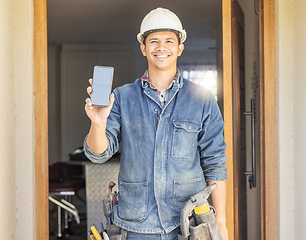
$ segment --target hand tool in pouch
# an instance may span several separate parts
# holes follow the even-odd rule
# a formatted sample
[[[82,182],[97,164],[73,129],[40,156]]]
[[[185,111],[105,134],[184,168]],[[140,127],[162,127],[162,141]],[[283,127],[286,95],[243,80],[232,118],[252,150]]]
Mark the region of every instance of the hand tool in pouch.
[[[218,185],[214,184],[207,187],[190,198],[184,206],[181,211],[180,217],[180,221],[181,235],[178,236],[177,240],[223,240],[215,217],[214,211],[211,209],[207,200],[212,192],[212,190]],[[189,214],[194,210],[193,218],[189,219]]]
[[[91,240],[96,240],[93,235],[92,231],[90,230],[88,230],[88,235],[89,235]]]
[[[96,240],[102,240],[102,237],[101,236],[94,225],[91,227],[91,231],[93,235]]]
[[[103,240],[109,240],[109,237],[105,230],[103,223],[101,221],[101,229],[102,229],[100,234],[103,238]]]

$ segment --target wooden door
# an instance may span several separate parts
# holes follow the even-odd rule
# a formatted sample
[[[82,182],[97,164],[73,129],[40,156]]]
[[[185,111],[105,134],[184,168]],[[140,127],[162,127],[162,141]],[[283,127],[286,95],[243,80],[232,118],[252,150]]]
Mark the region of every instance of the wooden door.
[[[245,119],[244,115],[245,109],[245,64],[244,23],[244,15],[242,10],[237,1],[238,0],[232,1],[232,37],[233,59],[233,104],[234,126],[234,156],[233,169],[234,177],[233,175],[234,187],[234,235],[236,240],[240,239],[247,240],[247,218],[246,179],[245,175],[246,169],[246,142]]]
[[[261,128],[260,135],[260,159],[261,204],[261,239],[266,240],[276,240],[278,236],[277,235],[277,190],[276,178],[277,174],[276,161],[276,126],[275,122],[276,116],[275,108],[276,104],[276,85],[275,81],[276,77],[275,66],[276,61],[275,42],[275,4],[276,0],[271,0],[267,1],[263,0],[259,0],[259,30],[260,36],[259,40],[260,58],[260,124]]]

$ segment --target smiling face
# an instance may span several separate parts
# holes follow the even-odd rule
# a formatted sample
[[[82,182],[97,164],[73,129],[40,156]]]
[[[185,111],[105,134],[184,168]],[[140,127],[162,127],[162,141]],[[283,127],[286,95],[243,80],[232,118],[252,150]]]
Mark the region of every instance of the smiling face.
[[[147,57],[148,64],[148,68],[152,71],[153,70],[176,70],[177,63],[177,59],[182,53],[184,48],[184,44],[179,44],[178,38],[176,34],[172,32],[155,32],[150,34],[146,37],[145,44],[141,44],[140,47],[143,55]]]

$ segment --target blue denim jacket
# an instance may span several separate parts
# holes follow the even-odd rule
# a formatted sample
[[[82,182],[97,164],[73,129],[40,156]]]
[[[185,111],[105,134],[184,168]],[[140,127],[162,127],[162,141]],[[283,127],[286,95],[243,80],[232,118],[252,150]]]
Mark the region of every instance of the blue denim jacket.
[[[118,203],[114,209],[114,223],[127,230],[142,233],[168,233],[179,226],[180,216],[180,211],[190,196],[205,188],[205,182],[211,180],[227,180],[226,158],[225,153],[226,147],[223,136],[223,120],[214,97],[209,91],[179,76],[177,81],[168,94],[166,104],[162,108],[156,95],[147,83],[138,79],[133,83],[125,85],[114,90],[115,101],[108,119],[106,132],[109,142],[107,150],[101,154],[95,154],[88,148],[85,137],[84,146],[86,156],[93,162],[102,163],[108,160],[119,148],[121,142],[121,150],[120,169],[118,179],[119,194]]]

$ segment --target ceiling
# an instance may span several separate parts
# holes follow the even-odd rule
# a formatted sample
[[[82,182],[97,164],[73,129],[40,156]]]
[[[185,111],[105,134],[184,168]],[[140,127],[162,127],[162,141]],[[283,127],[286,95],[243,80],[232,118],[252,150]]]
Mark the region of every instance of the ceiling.
[[[145,0],[47,0],[48,26],[48,43],[101,43],[105,42],[128,43],[138,45],[136,38],[143,17],[151,10],[158,7],[163,7],[168,8],[177,14],[180,18],[187,33],[187,40],[184,44],[192,48],[210,49],[215,47],[215,41],[211,36],[212,29],[220,24],[221,18],[221,0]]]

